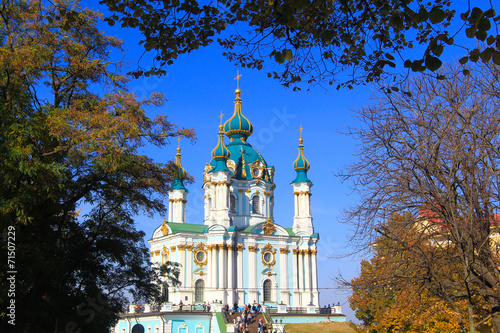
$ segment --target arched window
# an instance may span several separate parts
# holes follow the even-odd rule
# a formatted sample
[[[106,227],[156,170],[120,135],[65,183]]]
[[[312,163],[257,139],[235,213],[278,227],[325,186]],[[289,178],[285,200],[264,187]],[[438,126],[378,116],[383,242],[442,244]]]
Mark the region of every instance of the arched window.
[[[165,302],[169,302],[169,287],[167,282],[163,283],[162,293],[162,297],[164,301]]]
[[[204,302],[204,280],[200,279],[196,281],[195,286],[195,302]]]
[[[252,199],[252,213],[256,214],[260,214],[260,199],[258,195],[255,195]]]
[[[236,203],[237,201],[235,196],[234,195],[230,195],[230,213],[235,214],[236,214]]]
[[[263,288],[263,298],[264,302],[270,302],[271,300],[271,290],[272,284],[271,280],[268,279],[264,281]]]

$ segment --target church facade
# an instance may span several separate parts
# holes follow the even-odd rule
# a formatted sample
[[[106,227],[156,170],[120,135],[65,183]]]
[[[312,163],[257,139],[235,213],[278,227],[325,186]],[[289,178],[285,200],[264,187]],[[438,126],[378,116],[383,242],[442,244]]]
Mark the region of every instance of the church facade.
[[[310,165],[305,157],[302,134],[299,139],[298,156],[293,165],[297,175],[291,183],[290,195],[294,197],[294,221],[275,221],[273,216],[274,196],[274,176],[275,170],[251,144],[252,124],[243,114],[240,88],[235,90],[234,113],[223,125],[221,116],[217,142],[211,154],[212,158],[203,171],[204,209],[204,221],[193,223],[186,222],[186,203],[188,199],[188,191],[184,186],[182,179],[186,172],[181,163],[181,149],[177,148],[176,162],[178,173],[169,192],[168,218],[155,230],[150,241],[152,262],[160,264],[169,261],[180,263],[180,286],[168,288],[168,301],[175,304],[193,304],[216,301],[225,304],[245,304],[257,302],[268,305],[285,304],[289,307],[319,306],[317,266],[317,243],[320,237],[314,231],[310,200],[312,183],[307,175]]]

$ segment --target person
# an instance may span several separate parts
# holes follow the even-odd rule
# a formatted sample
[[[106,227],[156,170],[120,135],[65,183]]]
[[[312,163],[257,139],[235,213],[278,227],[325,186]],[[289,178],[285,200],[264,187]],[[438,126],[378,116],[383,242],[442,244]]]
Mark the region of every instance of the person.
[[[210,301],[207,305],[207,312],[210,312],[211,306]]]
[[[179,304],[179,310],[181,313],[183,305],[182,299]]]

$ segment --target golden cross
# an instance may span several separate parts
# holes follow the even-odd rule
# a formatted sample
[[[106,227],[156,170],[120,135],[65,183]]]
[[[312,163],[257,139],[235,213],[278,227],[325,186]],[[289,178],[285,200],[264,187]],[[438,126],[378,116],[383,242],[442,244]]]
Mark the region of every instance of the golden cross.
[[[298,130],[300,133],[300,138],[302,138],[302,132],[304,129],[301,124],[300,127]]]
[[[222,117],[225,115],[222,113],[222,109],[221,112],[220,116],[218,116],[220,119],[220,125],[222,125]]]
[[[239,89],[239,80],[242,75],[239,74],[239,71],[237,71],[237,76],[233,79],[237,80],[237,89]]]
[[[180,148],[180,144],[181,138],[180,135],[177,140],[178,142],[178,148]]]

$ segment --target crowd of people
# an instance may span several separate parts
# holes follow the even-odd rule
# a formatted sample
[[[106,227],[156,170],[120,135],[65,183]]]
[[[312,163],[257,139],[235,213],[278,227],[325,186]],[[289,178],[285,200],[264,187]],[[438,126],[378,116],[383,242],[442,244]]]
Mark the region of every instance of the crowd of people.
[[[236,302],[231,309],[227,303],[222,310],[229,315],[233,315],[236,313],[242,313],[232,320],[235,325],[235,332],[240,333],[249,332],[249,326],[255,322],[256,318],[261,312],[262,308],[260,304],[261,303],[244,305],[243,307],[239,307]],[[260,318],[257,324],[258,332],[263,333],[268,332],[268,325],[264,322],[263,318]]]

